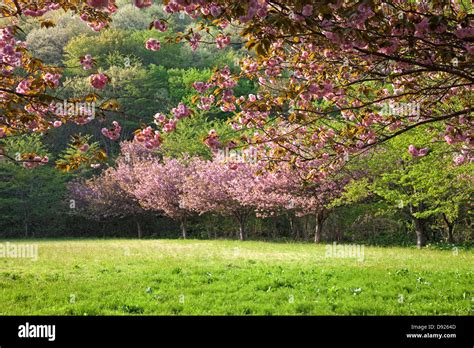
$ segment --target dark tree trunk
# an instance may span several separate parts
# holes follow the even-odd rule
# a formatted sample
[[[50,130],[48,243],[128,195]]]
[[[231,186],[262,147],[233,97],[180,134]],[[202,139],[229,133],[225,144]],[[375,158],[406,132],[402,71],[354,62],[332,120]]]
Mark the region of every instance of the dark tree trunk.
[[[447,232],[448,236],[447,238],[447,242],[452,243],[454,243],[454,238],[453,233],[455,224],[454,222],[450,222],[446,215],[443,213],[442,215],[447,227]]]
[[[141,239],[142,237],[142,232],[140,223],[137,219],[136,222],[137,231],[138,239]]]
[[[304,216],[303,233],[303,237],[305,241],[308,241],[309,238],[308,233],[308,215],[306,215]]]
[[[448,227],[448,242],[450,243],[454,243],[454,241],[455,243],[453,234],[454,228],[454,224],[453,224]]]
[[[186,229],[186,219],[182,219],[180,222],[180,223],[182,238],[185,239],[187,238]]]
[[[301,235],[299,227],[298,229],[298,224],[296,220],[295,223],[295,228],[296,236],[296,240],[300,241],[301,239]]]
[[[293,238],[297,238],[297,236],[295,236],[295,228],[293,216],[290,214],[292,213],[288,214],[288,219],[290,227],[290,233]]]
[[[323,226],[325,218],[324,216],[324,212],[322,211],[318,211],[315,216],[316,218],[315,229],[315,233],[314,242],[318,244],[321,242]]]
[[[236,212],[234,215],[237,221],[239,226],[238,235],[239,240],[243,241],[244,239],[245,241],[245,231],[246,213]]]

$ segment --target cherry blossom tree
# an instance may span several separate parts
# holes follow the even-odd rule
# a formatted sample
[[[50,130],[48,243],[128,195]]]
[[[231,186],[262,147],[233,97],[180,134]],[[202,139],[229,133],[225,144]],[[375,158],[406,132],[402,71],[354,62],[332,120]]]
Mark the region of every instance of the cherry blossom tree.
[[[55,27],[54,21],[42,16],[47,13],[60,10],[68,11],[76,14],[94,30],[99,30],[105,27],[110,15],[117,9],[113,1],[89,1],[85,2],[69,1],[48,1],[4,0],[0,9],[2,20],[0,28],[0,139],[8,137],[31,133],[44,133],[53,128],[57,128],[67,123],[82,125],[90,122],[95,117],[81,106],[85,103],[100,102],[99,95],[92,93],[76,99],[64,100],[58,97],[57,91],[61,86],[62,72],[60,68],[46,65],[42,61],[31,54],[25,42],[18,39],[21,29],[20,24],[27,20],[37,20],[42,27]],[[78,62],[87,70],[91,70],[90,82],[92,86],[98,90],[104,89],[109,81],[107,76],[94,70],[95,61],[90,55],[83,57],[78,57]],[[117,110],[117,106],[112,103],[98,103],[96,110],[97,116],[103,116],[107,110]],[[27,160],[31,163],[30,167],[36,167],[35,162],[41,162],[37,155],[33,154]],[[90,163],[96,160],[97,153],[92,154],[90,159],[83,155],[84,163]],[[6,156],[0,143],[0,155],[13,161],[18,159]],[[62,105],[72,105],[76,107],[65,110]],[[121,126],[114,125],[116,130]]]
[[[258,134],[242,140],[248,143],[277,143],[277,147],[269,148],[269,156],[274,158],[285,157],[288,152],[298,161],[325,160],[318,166],[337,168],[339,164],[346,162],[348,157],[424,124],[446,123],[447,132],[435,136],[458,144],[457,151],[465,144],[473,146],[469,131],[472,126],[472,115],[473,60],[474,48],[472,41],[474,34],[473,22],[469,12],[473,6],[466,2],[344,1],[340,0],[317,3],[310,1],[281,3],[272,1],[250,1],[229,7],[227,1],[185,4],[174,0],[167,5],[170,12],[186,11],[198,16],[197,11],[204,13],[204,18],[215,18],[216,27],[233,19],[243,26],[241,33],[247,48],[255,50],[257,56],[242,60],[241,72],[233,75],[228,67],[217,71],[211,81],[211,88],[222,97],[216,101],[223,109],[236,112],[234,129],[254,128]],[[233,89],[240,78],[257,80],[261,87],[261,94],[237,97],[233,96]]]
[[[221,161],[207,161],[196,158],[192,162],[192,170],[189,176],[185,177],[184,188],[184,193],[182,201],[185,207],[201,214],[210,212],[225,216],[232,216],[239,225],[238,236],[240,240],[245,240],[245,225],[248,218],[255,209],[255,204],[251,198],[253,189],[256,181],[255,172],[255,168],[251,165],[247,163],[225,163]]]
[[[186,239],[187,235],[186,223],[188,218],[192,213],[181,201],[184,193],[184,186],[186,179],[190,174],[190,167],[182,161],[175,159],[166,158],[161,161],[157,159],[136,164],[132,169],[136,178],[136,183],[131,191],[133,195],[144,209],[158,212],[180,223],[182,239]]]
[[[472,141],[469,130],[472,126],[472,78],[474,48],[472,41],[474,34],[470,13],[472,4],[462,1],[431,2],[427,1],[328,1],[317,3],[311,1],[285,2],[249,0],[235,4],[228,1],[175,1],[168,2],[164,10],[170,13],[184,12],[207,23],[212,19],[212,25],[203,26],[218,33],[232,21],[241,25],[241,36],[246,47],[257,54],[241,61],[241,72],[233,73],[229,68],[219,69],[208,83],[200,82],[197,89],[203,96],[197,99],[201,103],[211,96],[219,95],[215,102],[222,110],[235,113],[234,129],[255,129],[254,137],[241,137],[243,144],[278,144],[267,148],[269,158],[282,158],[289,154],[294,157],[297,164],[318,159],[317,168],[328,168],[334,172],[352,156],[421,125],[441,123],[446,125],[446,131],[433,136],[453,144],[456,152],[466,145],[472,148]],[[233,90],[241,78],[255,80],[262,86],[259,95],[235,96]],[[179,37],[195,46],[203,36],[193,29]],[[216,34],[216,45],[221,46],[229,43],[222,34]],[[207,142],[215,147],[225,145],[217,141]],[[467,162],[472,161],[472,150],[467,156]],[[216,133],[205,140],[217,140]]]
[[[278,167],[271,172],[267,171],[262,175],[256,177],[256,184],[250,197],[259,212],[264,215],[275,215],[284,213],[288,215],[290,225],[293,229],[293,223],[292,214],[299,217],[314,216],[315,220],[315,230],[314,239],[315,243],[320,243],[323,229],[323,224],[330,214],[334,200],[340,197],[349,179],[349,175],[339,175],[316,180],[307,180],[299,175],[301,172],[293,170],[285,163],[279,163]]]
[[[275,159],[292,155],[296,164],[319,159],[318,167],[336,171],[349,157],[421,125],[441,123],[447,127],[443,133],[434,135],[453,145],[455,152],[467,145],[471,151],[462,155],[466,163],[472,161],[472,105],[474,34],[471,3],[467,1],[360,1],[330,0],[318,2],[310,0],[281,2],[270,0],[247,0],[236,3],[229,0],[170,0],[163,5],[168,17],[155,20],[150,26],[151,30],[165,31],[170,17],[181,12],[200,22],[198,26],[170,38],[176,42],[187,40],[194,49],[212,37],[219,48],[238,43],[255,52],[241,61],[241,70],[233,74],[229,68],[218,69],[209,83],[199,84],[202,97],[197,97],[198,107],[207,108],[210,103],[216,103],[223,111],[235,113],[234,129],[255,129],[254,137],[241,136],[242,144],[277,144],[266,148],[268,156]],[[95,31],[106,28],[117,8],[114,0],[84,2],[7,0],[0,11],[8,24],[1,29],[0,46],[2,53],[1,109],[6,111],[2,121],[0,136],[8,136],[13,132],[35,131],[42,132],[60,121],[64,123],[67,119],[58,117],[51,108],[52,95],[44,92],[57,87],[60,73],[57,69],[48,67],[30,56],[24,44],[15,38],[20,17],[36,18],[45,26],[53,26],[52,22],[41,18],[45,13],[59,9],[76,13]],[[239,79],[256,80],[261,87],[259,95],[235,96],[233,90]],[[158,147],[161,143],[158,130],[149,129],[138,134],[148,147]],[[189,106],[181,105],[171,111],[172,129],[175,121],[193,114]],[[104,88],[109,79],[98,73],[91,75],[91,83],[98,89]],[[233,42],[224,30],[231,24],[239,30],[241,41]],[[93,66],[93,57],[78,57],[86,70]],[[160,46],[159,41],[147,41],[146,47],[156,51]],[[154,1],[133,1],[138,8],[149,7]],[[223,146],[222,142],[211,141],[209,146]]]
[[[162,159],[160,155],[153,150],[143,146],[137,141],[121,142],[121,154],[117,160],[114,175],[121,188],[136,201],[144,210],[153,211],[168,217],[180,223],[182,238],[186,239],[187,235],[186,230],[186,223],[188,218],[192,213],[182,205],[181,200],[185,178],[189,175],[191,169],[186,162],[186,158],[182,160],[167,158]]]
[[[334,180],[324,180],[307,186],[302,185],[293,201],[298,216],[313,215],[315,220],[314,243],[321,243],[324,222],[326,221],[330,214],[332,208],[331,204],[335,199],[339,198],[341,194],[347,179]]]
[[[112,218],[134,217],[137,228],[137,234],[138,238],[142,238],[142,232],[139,217],[145,212],[136,199],[121,187],[117,179],[115,169],[109,168],[100,175],[87,180],[79,180],[71,182],[69,185],[70,198],[74,204],[74,208],[87,217],[98,220]]]
[[[334,199],[338,198],[347,180],[330,178],[316,182],[306,180],[284,163],[280,163],[271,171],[261,170],[266,167],[264,161],[256,163],[233,161],[224,162],[215,157],[214,161],[204,161],[197,159],[193,160],[192,174],[186,178],[183,202],[189,208],[201,213],[213,212],[218,214],[232,216],[239,225],[239,237],[242,241],[245,237],[245,224],[250,214],[256,212],[260,217],[284,214],[295,214],[299,216],[314,215],[316,220],[315,242],[320,243],[323,225],[330,212],[330,205]]]

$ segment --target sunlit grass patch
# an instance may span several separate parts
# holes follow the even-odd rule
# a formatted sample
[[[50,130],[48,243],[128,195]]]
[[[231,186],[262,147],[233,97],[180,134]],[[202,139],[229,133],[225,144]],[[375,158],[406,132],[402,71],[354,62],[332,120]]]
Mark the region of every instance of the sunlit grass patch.
[[[0,315],[51,314],[66,315],[390,315],[452,314],[457,315],[472,315],[474,254],[473,250],[418,250],[410,248],[381,248],[364,246],[364,259],[349,257],[328,257],[327,246],[309,244],[224,241],[170,240],[52,240],[33,242],[38,244],[39,256],[37,261],[17,258],[0,258]]]

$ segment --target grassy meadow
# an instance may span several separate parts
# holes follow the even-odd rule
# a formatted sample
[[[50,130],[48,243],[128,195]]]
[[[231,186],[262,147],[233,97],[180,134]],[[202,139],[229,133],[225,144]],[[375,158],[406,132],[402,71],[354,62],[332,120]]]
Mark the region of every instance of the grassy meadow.
[[[468,249],[450,250],[399,248],[363,247],[363,257],[339,257],[344,255],[329,255],[326,245],[258,242],[178,240],[57,240],[15,241],[10,239],[9,243],[37,244],[39,253],[36,261],[26,258],[0,258],[0,315],[293,315],[472,315],[474,302],[474,251]]]

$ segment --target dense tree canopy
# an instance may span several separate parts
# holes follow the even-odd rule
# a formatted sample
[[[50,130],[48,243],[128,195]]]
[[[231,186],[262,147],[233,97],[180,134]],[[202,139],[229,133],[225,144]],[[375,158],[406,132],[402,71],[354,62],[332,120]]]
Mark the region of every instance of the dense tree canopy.
[[[315,216],[315,241],[320,242],[322,225],[329,213],[340,206],[375,200],[411,219],[420,247],[426,243],[427,225],[440,218],[446,225],[450,242],[461,213],[469,204],[472,162],[474,35],[471,1],[402,1],[301,0],[280,2],[269,0],[187,0],[135,1],[131,4],[116,0],[55,1],[4,0],[0,8],[0,156],[29,170],[53,162],[64,171],[76,170],[80,179],[71,186],[72,192],[100,218],[141,214],[144,208],[182,222],[182,234],[186,237],[185,220],[195,214],[217,213],[235,217],[243,240],[245,223],[254,211],[259,217],[285,215],[291,217]],[[218,155],[230,151],[254,151],[258,161],[237,163],[217,160]],[[17,139],[27,139],[30,134],[41,134],[52,153],[28,141],[19,149]],[[140,154],[131,163],[126,154]],[[122,155],[115,161],[122,140]]]
[[[334,167],[347,160],[348,155],[359,152],[419,125],[443,121],[448,127],[442,135],[451,143],[470,144],[469,128],[472,124],[472,59],[473,55],[471,5],[463,1],[419,2],[395,1],[391,2],[367,1],[362,2],[328,1],[315,4],[310,1],[279,2],[254,0],[238,3],[219,1],[180,1],[165,1],[164,12],[170,15],[181,12],[201,20],[201,25],[178,35],[177,40],[188,40],[194,49],[204,38],[199,29],[211,34],[220,48],[232,43],[224,29],[232,22],[240,26],[241,43],[256,53],[241,61],[241,71],[233,75],[228,68],[218,70],[211,81],[201,92],[217,88],[213,93],[222,96],[216,101],[223,111],[236,111],[235,128],[249,127],[257,130],[253,137],[243,137],[244,142],[278,144],[267,149],[269,157],[279,159],[290,155],[297,161],[313,161],[314,167],[329,166]],[[117,8],[115,1],[91,1],[85,3],[60,1],[31,4],[26,1],[7,1],[1,12],[11,21],[2,31],[4,63],[2,82],[4,118],[3,134],[28,131],[43,131],[52,126],[57,115],[51,105],[53,98],[43,93],[48,89],[58,87],[60,76],[56,70],[30,58],[24,44],[15,39],[16,28],[13,21],[19,16],[41,17],[46,13],[60,8],[80,14],[80,18],[96,31],[106,27]],[[233,91],[239,77],[256,80],[263,88],[258,96],[235,97]],[[167,17],[152,21],[151,27],[160,32],[167,30]],[[101,89],[109,82],[105,75],[90,79],[94,88]],[[148,8],[153,3],[136,1],[135,7]],[[25,79],[17,70],[26,70],[30,76]],[[54,25],[51,21],[43,20],[42,26]],[[161,47],[146,44],[153,52]]]

